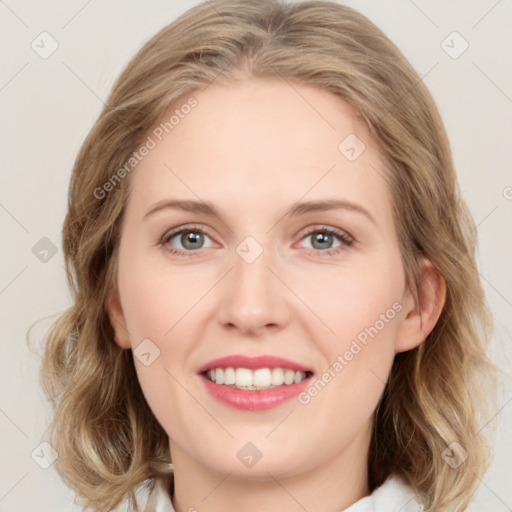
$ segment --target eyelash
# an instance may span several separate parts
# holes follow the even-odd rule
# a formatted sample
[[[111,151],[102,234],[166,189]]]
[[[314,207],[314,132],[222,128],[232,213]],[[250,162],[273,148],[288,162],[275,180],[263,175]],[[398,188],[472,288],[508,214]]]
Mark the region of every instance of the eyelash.
[[[315,233],[325,233],[337,237],[341,243],[341,245],[335,248],[323,250],[311,249],[314,252],[329,256],[337,254],[345,248],[353,246],[354,240],[344,232],[340,230],[326,226],[317,226],[302,235],[301,240]],[[185,257],[189,257],[200,251],[202,249],[185,251],[175,249],[168,246],[169,241],[179,235],[190,232],[195,233],[200,233],[212,238],[205,230],[197,226],[186,226],[179,229],[165,234],[160,241],[160,245],[164,247],[170,254]]]

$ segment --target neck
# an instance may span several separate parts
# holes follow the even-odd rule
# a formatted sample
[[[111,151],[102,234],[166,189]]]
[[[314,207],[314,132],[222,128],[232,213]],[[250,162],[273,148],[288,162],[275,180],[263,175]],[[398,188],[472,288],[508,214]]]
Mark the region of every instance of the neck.
[[[263,510],[285,512],[339,512],[369,494],[366,457],[361,457],[362,453],[368,454],[368,439],[366,435],[362,435],[341,453],[319,466],[302,471],[295,467],[293,473],[282,474],[276,470],[263,471],[256,479],[238,475],[234,472],[222,473],[205,466],[190,457],[176,443],[170,442],[174,471],[174,492],[172,499],[176,512],[195,512],[206,509],[211,512],[226,512],[237,511],[254,512]]]

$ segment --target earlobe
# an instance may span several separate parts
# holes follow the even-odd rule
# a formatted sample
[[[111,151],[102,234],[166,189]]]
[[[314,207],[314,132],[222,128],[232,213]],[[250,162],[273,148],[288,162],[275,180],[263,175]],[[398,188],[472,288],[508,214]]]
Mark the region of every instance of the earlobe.
[[[403,315],[398,331],[395,346],[395,353],[410,350],[421,344],[432,330],[436,324],[440,316],[446,300],[446,284],[444,278],[429,260],[423,259],[420,264],[421,270],[417,285],[418,295],[417,300],[409,290],[403,302],[404,306]]]
[[[118,289],[109,292],[105,301],[105,305],[114,334],[114,341],[120,348],[125,349],[131,348],[129,336],[124,315],[121,304]]]

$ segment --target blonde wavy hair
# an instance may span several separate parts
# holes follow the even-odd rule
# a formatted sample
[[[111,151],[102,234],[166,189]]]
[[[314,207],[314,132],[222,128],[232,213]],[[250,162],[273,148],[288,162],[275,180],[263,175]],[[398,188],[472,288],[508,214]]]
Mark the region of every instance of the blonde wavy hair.
[[[126,498],[135,505],[134,489],[147,480],[170,476],[168,436],[149,409],[137,380],[132,353],[117,346],[105,307],[106,296],[116,287],[116,267],[121,221],[129,196],[129,177],[119,182],[112,191],[100,199],[94,194],[126,163],[164,112],[199,87],[235,81],[240,75],[303,83],[334,94],[349,103],[367,123],[384,156],[408,287],[417,298],[420,256],[428,258],[446,281],[447,300],[437,325],[419,347],[396,356],[384,394],[375,413],[374,427],[368,459],[368,481],[372,491],[391,474],[400,475],[419,495],[428,511],[465,510],[489,462],[490,449],[480,430],[494,395],[494,367],[485,354],[493,327],[475,262],[476,228],[460,193],[447,135],[432,96],[402,53],[372,22],[352,8],[327,1],[285,3],[273,0],[213,0],[190,9],[144,44],[117,79],[103,109],[84,142],[75,161],[69,191],[68,209],[63,228],[63,249],[73,302],[46,334],[40,380],[55,413],[48,429],[49,442],[59,453],[55,466],[66,484],[76,492],[84,507],[111,511]],[[469,455],[457,469],[444,462],[442,452],[455,440]]]

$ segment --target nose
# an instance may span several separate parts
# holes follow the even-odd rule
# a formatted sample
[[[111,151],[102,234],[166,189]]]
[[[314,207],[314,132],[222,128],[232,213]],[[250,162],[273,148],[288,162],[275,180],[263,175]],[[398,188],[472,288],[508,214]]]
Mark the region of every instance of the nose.
[[[281,281],[276,277],[277,273],[266,250],[255,261],[249,262],[235,252],[233,256],[233,268],[219,291],[221,295],[220,304],[217,311],[218,320],[224,329],[238,330],[240,335],[256,337],[281,330],[288,324],[290,317],[289,293]]]

